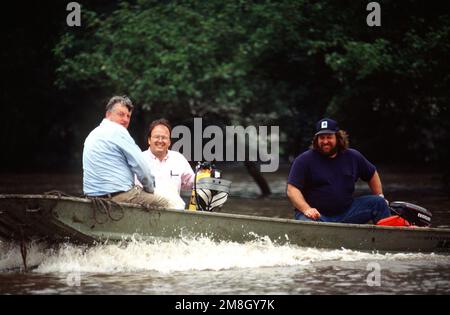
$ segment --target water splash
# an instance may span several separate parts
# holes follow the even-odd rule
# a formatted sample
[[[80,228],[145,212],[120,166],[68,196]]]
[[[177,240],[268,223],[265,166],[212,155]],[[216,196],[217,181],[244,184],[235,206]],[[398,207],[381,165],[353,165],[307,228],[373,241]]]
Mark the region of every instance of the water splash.
[[[0,271],[4,270],[13,269],[21,269],[24,267],[21,252],[20,245],[16,243],[8,242],[0,240]],[[32,242],[27,245],[27,264],[29,267],[36,266],[45,259],[46,253],[45,248],[45,244]]]
[[[164,273],[195,270],[211,270],[216,271],[229,269],[292,266],[298,266],[307,268],[316,262],[330,261],[343,262],[386,260],[436,259],[440,255],[399,253],[394,254],[368,253],[344,249],[332,250],[299,247],[295,245],[281,245],[274,243],[267,237],[256,237],[253,241],[242,244],[228,241],[214,241],[207,237],[184,237],[180,239],[145,241],[136,236],[129,240],[125,240],[119,243],[104,243],[93,246],[81,246],[68,243],[49,248],[42,244],[31,243],[28,250],[28,265],[37,266],[33,271],[38,273],[67,272],[96,273],[111,273],[153,271]],[[20,268],[22,264],[20,248],[17,244],[5,243],[0,242],[0,270],[15,268]]]

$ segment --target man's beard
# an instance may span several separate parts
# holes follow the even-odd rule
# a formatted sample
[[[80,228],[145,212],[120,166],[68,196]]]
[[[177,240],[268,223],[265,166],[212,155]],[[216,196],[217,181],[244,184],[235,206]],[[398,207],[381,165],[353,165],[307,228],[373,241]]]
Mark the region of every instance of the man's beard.
[[[330,151],[326,152],[321,149],[323,148],[319,146],[318,150],[319,152],[320,153],[325,156],[328,157],[335,155],[338,151],[337,145],[333,146],[335,147],[332,147]]]

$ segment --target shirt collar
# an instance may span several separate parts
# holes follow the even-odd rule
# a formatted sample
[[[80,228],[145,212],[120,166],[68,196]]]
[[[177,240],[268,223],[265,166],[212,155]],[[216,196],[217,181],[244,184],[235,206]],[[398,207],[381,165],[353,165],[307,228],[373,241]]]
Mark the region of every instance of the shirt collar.
[[[110,126],[114,128],[120,127],[118,128],[123,129],[127,130],[126,128],[118,123],[112,121],[106,118],[104,118],[101,123],[100,125],[106,126]]]
[[[150,148],[147,150],[149,155],[151,159],[154,159],[159,161],[159,159],[152,153]],[[168,160],[170,154],[170,150],[169,149],[166,155],[163,159],[162,161],[167,161],[167,158]]]

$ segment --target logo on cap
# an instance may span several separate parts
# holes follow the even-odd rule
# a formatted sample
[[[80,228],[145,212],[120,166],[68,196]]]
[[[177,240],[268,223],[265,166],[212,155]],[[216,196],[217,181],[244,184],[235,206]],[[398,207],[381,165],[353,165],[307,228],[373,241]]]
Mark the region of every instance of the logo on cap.
[[[331,119],[327,118],[324,118],[322,119],[316,123],[316,131],[315,135],[330,133],[335,133],[339,131],[339,128],[337,122]]]

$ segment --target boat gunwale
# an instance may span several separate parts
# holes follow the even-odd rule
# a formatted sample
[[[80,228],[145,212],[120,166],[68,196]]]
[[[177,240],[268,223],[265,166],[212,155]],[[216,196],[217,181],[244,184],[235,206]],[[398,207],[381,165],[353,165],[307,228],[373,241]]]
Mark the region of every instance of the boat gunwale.
[[[133,208],[146,211],[162,211],[171,212],[184,215],[205,216],[213,216],[242,219],[248,219],[256,221],[268,221],[272,222],[305,225],[311,225],[319,227],[349,228],[367,230],[394,231],[404,231],[408,233],[428,233],[432,232],[445,233],[450,233],[450,229],[430,227],[403,227],[379,226],[371,224],[358,224],[342,223],[320,222],[308,222],[292,219],[260,216],[252,215],[236,214],[221,212],[193,211],[191,210],[161,209],[149,209],[141,205],[132,203],[125,203],[119,202],[118,205],[129,208]],[[92,203],[88,198],[69,196],[43,195],[42,194],[0,194],[0,199],[39,199],[56,200],[87,203],[85,204]]]

